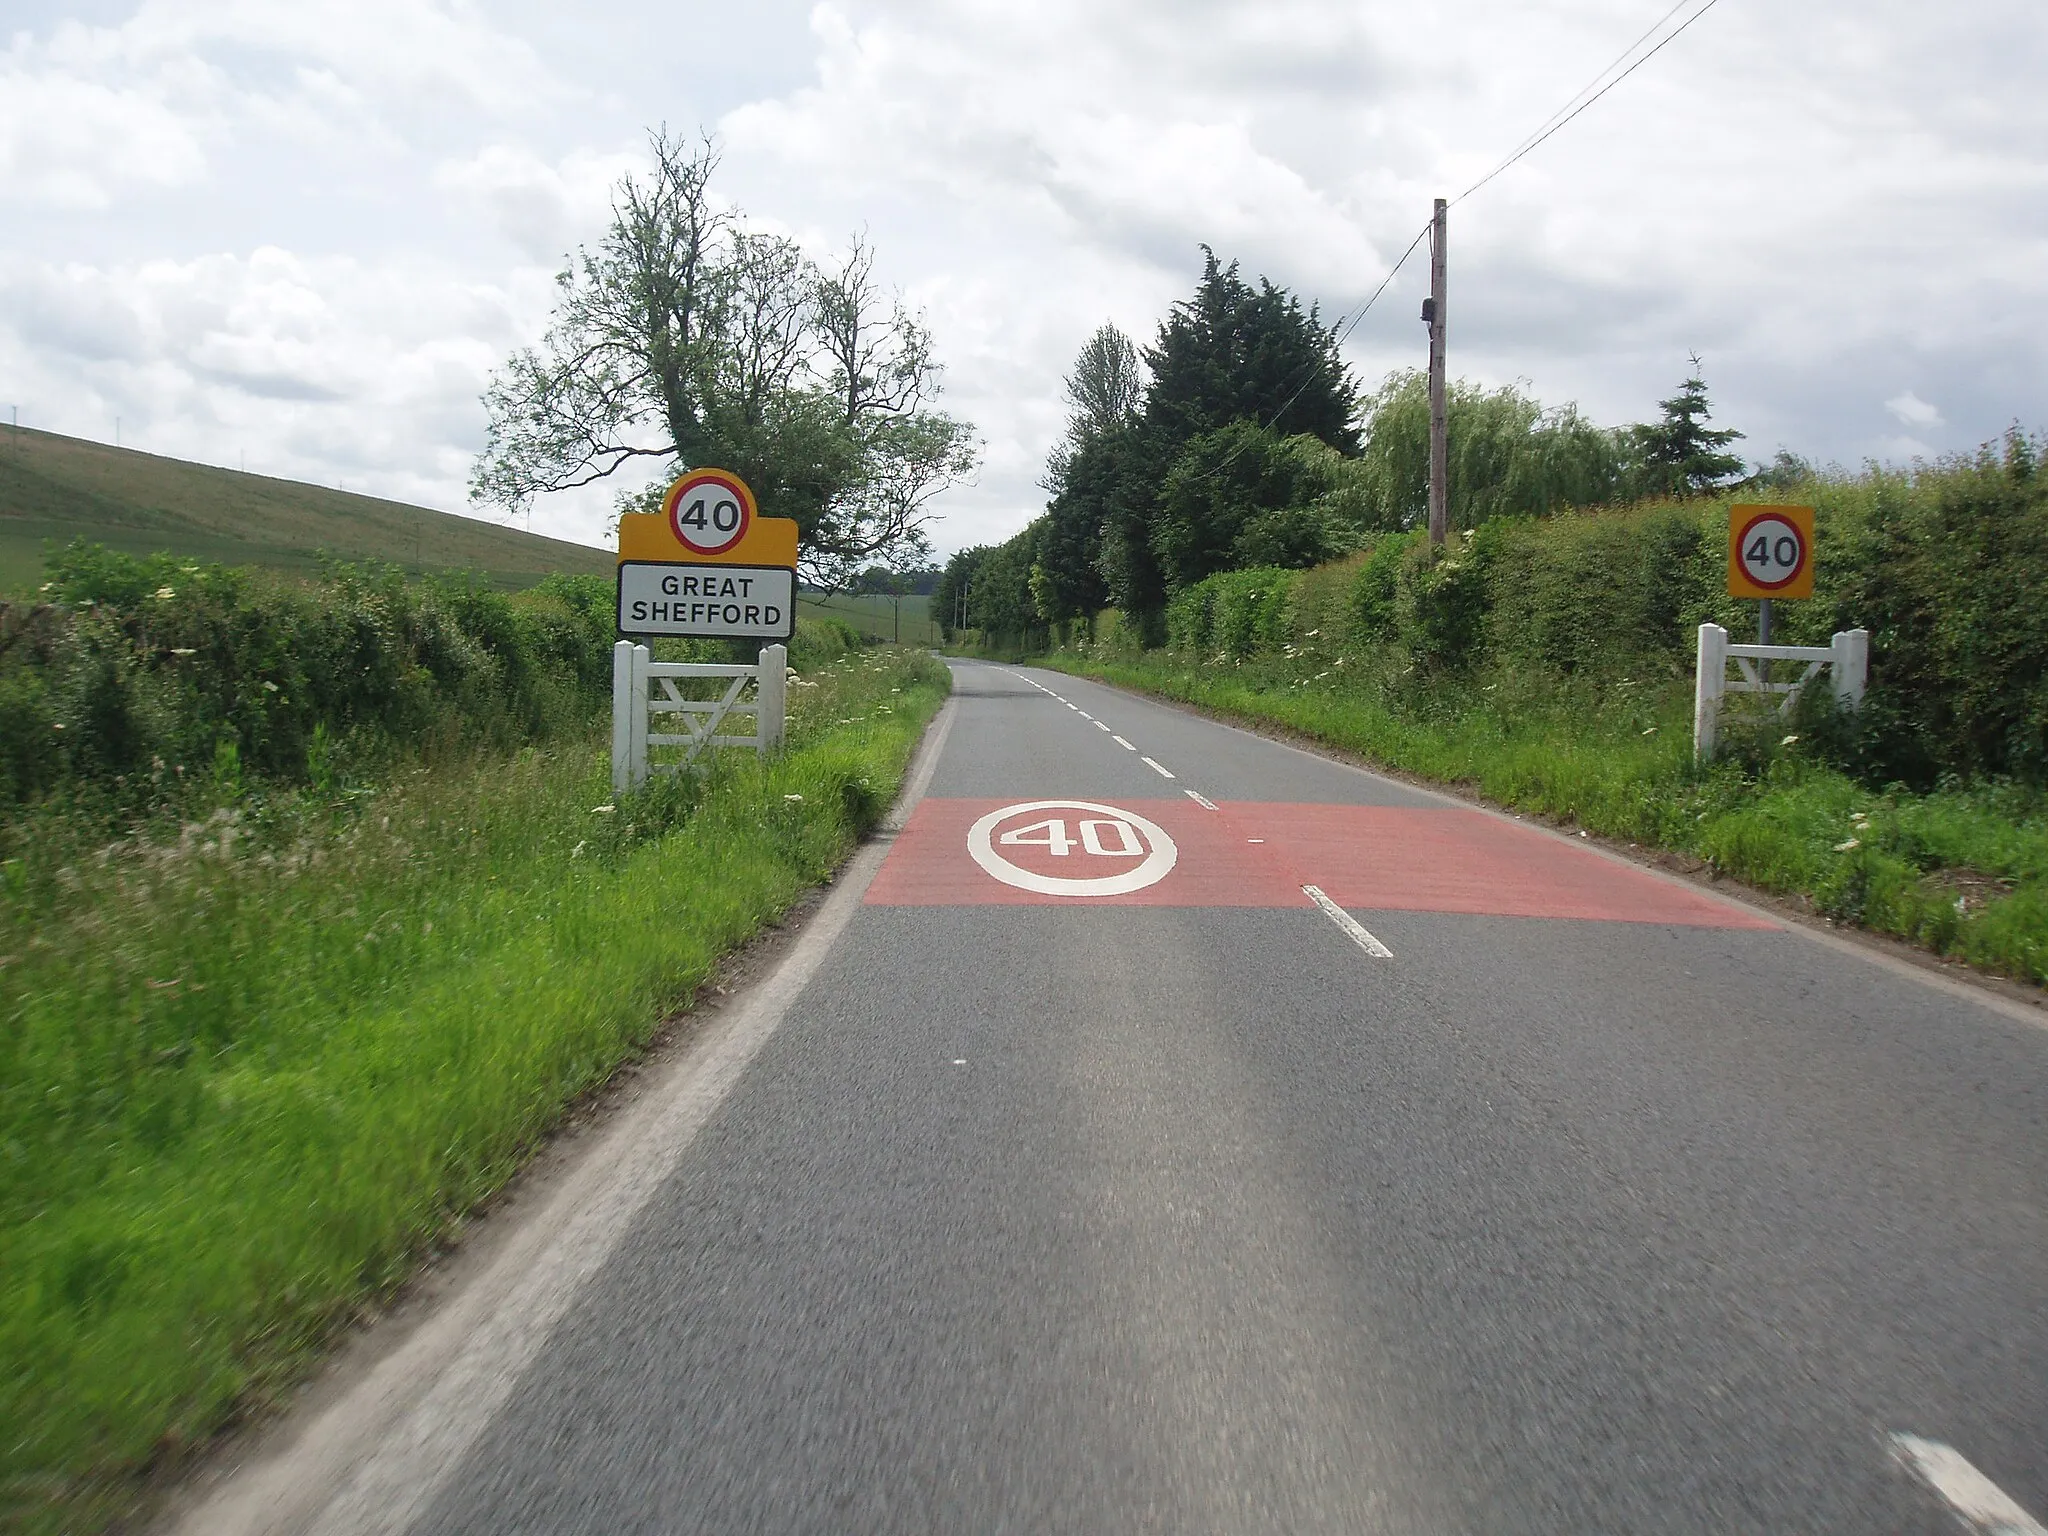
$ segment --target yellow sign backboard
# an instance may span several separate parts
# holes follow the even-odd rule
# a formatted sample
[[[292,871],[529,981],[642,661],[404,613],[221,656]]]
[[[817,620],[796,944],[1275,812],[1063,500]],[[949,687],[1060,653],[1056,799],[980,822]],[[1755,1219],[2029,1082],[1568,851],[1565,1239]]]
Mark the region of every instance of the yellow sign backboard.
[[[792,519],[759,517],[752,492],[736,474],[711,468],[688,471],[669,487],[660,513],[626,514],[619,519],[619,562],[651,562],[795,568],[798,550],[797,523]]]

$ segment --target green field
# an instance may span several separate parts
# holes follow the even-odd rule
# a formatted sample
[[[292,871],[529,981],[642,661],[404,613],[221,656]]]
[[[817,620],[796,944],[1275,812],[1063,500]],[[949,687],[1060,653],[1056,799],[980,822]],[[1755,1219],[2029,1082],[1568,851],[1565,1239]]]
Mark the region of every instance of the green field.
[[[828,598],[806,597],[799,598],[799,613],[805,617],[838,619],[867,637],[909,645],[936,646],[942,642],[939,627],[929,612],[929,597],[914,594],[901,599],[900,634],[894,599],[872,595],[855,596],[841,593]]]
[[[170,553],[206,561],[293,570],[312,569],[325,553],[345,560],[386,562],[416,571],[456,569],[485,572],[503,587],[522,588],[553,571],[609,574],[614,563],[609,552],[534,535],[506,526],[314,485],[212,467],[39,431],[0,427],[0,597],[31,593],[43,580],[45,546],[83,538],[129,554]]]

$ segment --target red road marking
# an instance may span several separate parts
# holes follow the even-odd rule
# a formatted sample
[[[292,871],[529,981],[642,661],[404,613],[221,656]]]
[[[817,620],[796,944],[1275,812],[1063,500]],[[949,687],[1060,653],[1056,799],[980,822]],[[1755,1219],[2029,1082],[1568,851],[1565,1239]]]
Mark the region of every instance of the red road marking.
[[[1015,802],[998,799],[926,799],[917,806],[864,899],[879,905],[1091,904],[1196,907],[1288,907],[1309,905],[1300,886],[1315,883],[1342,907],[1771,930],[1776,924],[1725,901],[1478,811],[1463,809],[1224,802],[1218,815],[1183,800],[1131,800],[1126,808],[1160,825],[1179,845],[1178,863],[1157,885],[1124,896],[1074,897],[1038,894],[1003,884],[983,871],[967,853],[967,831],[983,814]],[[1033,867],[1070,875],[1101,873],[1112,865],[1078,851],[1058,860],[1040,856]],[[1006,848],[1022,862],[1031,850]]]
[[[1564,842],[1538,830],[1469,809],[1262,804],[1225,808],[1268,838],[1268,845],[1293,866],[1315,871],[1304,876],[1345,908],[1407,910],[1773,930],[1778,924],[1715,897]]]
[[[1159,884],[1122,896],[1076,897],[1039,894],[1003,884],[982,870],[967,853],[968,830],[981,815],[1017,802],[1009,799],[927,799],[920,801],[866,894],[867,903],[892,905],[1091,904],[1207,907],[1304,905],[1307,900],[1282,871],[1261,860],[1221,818],[1184,800],[1128,800],[1121,806],[1161,826],[1180,850],[1176,866]],[[1036,855],[1030,848],[1003,847],[1004,856],[1041,872],[1075,876],[1097,875],[1123,868],[1125,863],[1074,851],[1060,860]],[[1072,834],[1081,813],[1069,812],[1069,830]],[[1020,824],[1056,812],[1017,818]]]

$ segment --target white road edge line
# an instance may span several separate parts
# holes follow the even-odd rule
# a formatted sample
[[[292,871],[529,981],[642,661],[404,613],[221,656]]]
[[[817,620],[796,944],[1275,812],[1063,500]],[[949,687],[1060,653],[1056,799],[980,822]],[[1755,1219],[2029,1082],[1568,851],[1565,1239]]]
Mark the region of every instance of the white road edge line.
[[[1113,735],[1113,740],[1119,745],[1128,750],[1136,750],[1133,744],[1119,735]]]
[[[1315,885],[1305,885],[1300,888],[1331,921],[1365,952],[1377,958],[1392,958],[1392,952]]]
[[[1193,789],[1184,789],[1184,793],[1198,804],[1207,810],[1214,811],[1218,809],[1217,805],[1199,792]]]
[[[1165,778],[1173,779],[1177,776],[1155,760],[1148,756],[1141,755],[1141,761]]]
[[[1942,1497],[1971,1530],[1981,1536],[2048,1536],[2048,1530],[1950,1445],[1905,1433],[1894,1433],[1889,1437],[1893,1457]]]
[[[898,832],[928,787],[956,715],[949,699],[929,730],[881,835],[858,851],[784,960],[734,1012],[715,1022],[583,1156],[540,1211],[516,1230],[490,1264],[366,1376],[276,1451],[243,1463],[177,1522],[179,1536],[374,1536],[409,1529],[488,1427],[558,1323],[680,1162],[685,1150],[781,1023],[851,920]]]

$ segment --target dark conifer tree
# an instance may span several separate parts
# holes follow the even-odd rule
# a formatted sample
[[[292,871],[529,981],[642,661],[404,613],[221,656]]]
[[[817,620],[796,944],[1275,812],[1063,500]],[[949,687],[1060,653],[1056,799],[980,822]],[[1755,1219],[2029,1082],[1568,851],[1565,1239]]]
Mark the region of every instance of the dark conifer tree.
[[[1151,375],[1144,411],[1149,432],[1173,458],[1192,439],[1242,420],[1251,420],[1283,437],[1307,432],[1345,453],[1357,452],[1356,387],[1337,350],[1334,329],[1323,326],[1314,305],[1304,312],[1297,298],[1262,277],[1256,290],[1239,278],[1237,262],[1224,267],[1206,245],[1204,271],[1193,298],[1175,304],[1145,356]]]
[[[1733,429],[1709,429],[1705,424],[1712,414],[1697,355],[1691,356],[1692,371],[1675,396],[1660,402],[1661,421],[1634,427],[1632,434],[1644,490],[1655,493],[1696,495],[1744,472],[1744,459],[1723,450],[1745,435]]]

